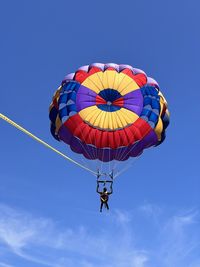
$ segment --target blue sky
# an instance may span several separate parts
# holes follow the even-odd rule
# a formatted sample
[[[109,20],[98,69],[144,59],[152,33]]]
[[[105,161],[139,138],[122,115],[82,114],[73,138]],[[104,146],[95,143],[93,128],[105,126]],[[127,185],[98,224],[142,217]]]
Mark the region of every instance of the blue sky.
[[[135,161],[134,165],[115,180],[114,193],[110,200],[111,211],[99,214],[99,200],[95,190],[96,182],[93,176],[57,155],[4,122],[0,120],[0,157],[1,161],[0,176],[0,267],[38,267],[43,266],[66,267],[108,267],[112,266],[119,267],[200,267],[200,221],[199,138],[200,127],[199,118],[199,99],[200,95],[197,81],[199,73],[200,46],[199,23],[199,12],[200,4],[196,1],[135,1],[131,0],[117,1],[66,1],[62,0],[56,1],[15,1],[7,0],[0,3],[0,31],[1,43],[0,56],[1,84],[0,111],[64,153],[72,155],[64,146],[53,139],[49,131],[48,108],[53,94],[65,75],[76,70],[80,66],[96,62],[105,62],[125,63],[144,70],[147,74],[157,80],[168,102],[171,115],[171,123],[167,131],[166,141],[160,146],[145,152],[141,158]]]

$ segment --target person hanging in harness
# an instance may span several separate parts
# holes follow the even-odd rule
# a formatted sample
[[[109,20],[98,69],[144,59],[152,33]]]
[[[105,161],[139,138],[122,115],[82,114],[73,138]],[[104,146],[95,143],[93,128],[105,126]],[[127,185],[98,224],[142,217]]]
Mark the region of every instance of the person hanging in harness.
[[[107,181],[106,179],[106,181],[102,181],[97,179],[97,187],[96,192],[100,194],[100,202],[101,200],[100,208],[100,212],[102,212],[103,205],[108,211],[109,209],[108,201],[109,199],[109,194],[110,196],[113,192],[113,187],[112,189],[113,181],[113,174],[110,175],[111,179],[112,180]],[[108,191],[106,187],[105,188],[106,183],[110,183],[110,190]],[[100,188],[100,183],[103,183],[104,185],[103,190],[98,189]],[[101,177],[97,175],[97,178]]]

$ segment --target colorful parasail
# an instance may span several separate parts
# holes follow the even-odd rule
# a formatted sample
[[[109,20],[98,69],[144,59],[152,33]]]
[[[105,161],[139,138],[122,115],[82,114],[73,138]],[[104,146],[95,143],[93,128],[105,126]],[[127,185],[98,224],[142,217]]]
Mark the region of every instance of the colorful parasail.
[[[55,93],[52,102],[50,106],[49,115],[51,122],[51,132],[55,139],[65,142],[76,153],[82,154],[86,158],[90,160],[98,159],[103,162],[109,162],[113,160],[124,161],[132,157],[137,157],[147,148],[160,145],[165,138],[165,131],[169,123],[169,113],[166,101],[160,90],[158,83],[153,79],[149,77],[141,70],[128,65],[119,65],[111,63],[107,64],[96,63],[79,68],[75,73],[67,75]]]

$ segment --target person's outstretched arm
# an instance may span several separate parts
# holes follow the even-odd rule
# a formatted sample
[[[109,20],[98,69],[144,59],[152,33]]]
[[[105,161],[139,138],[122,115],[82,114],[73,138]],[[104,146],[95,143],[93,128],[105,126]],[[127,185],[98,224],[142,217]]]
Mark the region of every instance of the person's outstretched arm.
[[[97,182],[96,192],[98,193],[102,193],[99,191],[99,183]]]

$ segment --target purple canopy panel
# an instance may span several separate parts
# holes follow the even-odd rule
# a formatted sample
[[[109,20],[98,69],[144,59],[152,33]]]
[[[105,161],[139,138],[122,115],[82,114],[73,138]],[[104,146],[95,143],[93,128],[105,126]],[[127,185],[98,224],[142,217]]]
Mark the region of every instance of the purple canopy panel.
[[[63,80],[62,83],[62,84],[66,82],[67,81],[73,80],[73,79],[75,75],[75,73],[71,73],[67,75],[66,75]]]
[[[94,63],[89,66],[94,67],[96,67],[102,70],[103,71],[104,71],[104,67],[105,65],[101,63]]]
[[[159,86],[159,85],[156,80],[150,77],[147,77],[147,84],[152,85],[153,85],[157,88],[160,89]]]
[[[79,68],[78,69],[77,71],[83,70],[82,71],[88,72],[89,68],[89,65],[85,65],[83,66]]]
[[[108,63],[106,64],[105,65],[105,70],[108,68],[114,68],[118,73],[119,71],[119,65],[112,63]]]
[[[83,109],[96,104],[96,96],[97,94],[91,90],[86,87],[82,85],[81,85],[77,93],[76,99],[76,103],[77,111],[78,112]]]
[[[60,128],[58,132],[59,139],[60,139],[65,142],[65,143],[70,144],[70,143],[72,136],[71,132],[69,131],[67,127],[63,124]]]
[[[98,151],[98,159],[104,162],[108,162],[113,160],[114,158],[114,150],[113,150],[110,148],[99,148]]]
[[[128,159],[129,157],[129,147],[119,147],[121,148],[117,148],[115,151],[115,159],[119,161],[124,161]]]
[[[133,71],[133,67],[130,65],[125,64],[121,64],[120,63],[119,68],[120,73],[121,71],[127,68],[128,69],[132,71]]]
[[[141,74],[141,73],[145,75],[147,74],[142,70],[137,68],[133,68],[133,73],[136,74]]]
[[[143,97],[141,92],[139,88],[138,90],[133,91],[127,94],[123,97],[124,101],[124,105],[123,107],[128,109],[132,111],[138,115],[140,115],[143,108]]]
[[[72,151],[76,152],[74,153],[82,154],[83,152],[83,148],[81,140],[74,136],[71,138],[70,146]]]
[[[138,141],[136,145],[133,145],[132,149],[130,149],[130,155],[131,157],[135,157],[142,153],[142,152],[144,149],[157,144],[158,140],[157,136],[153,130],[151,130],[149,134],[142,139],[143,140]]]
[[[83,148],[83,153],[84,157],[86,157],[88,159],[92,160],[97,159],[97,151],[95,147],[91,146],[92,145],[83,144],[84,150]]]

